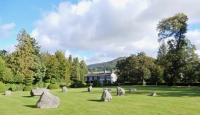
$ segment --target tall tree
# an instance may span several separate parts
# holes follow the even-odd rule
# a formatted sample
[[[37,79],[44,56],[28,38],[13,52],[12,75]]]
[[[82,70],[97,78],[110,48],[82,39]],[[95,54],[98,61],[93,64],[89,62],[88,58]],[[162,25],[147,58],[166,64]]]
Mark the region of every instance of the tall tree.
[[[52,55],[47,52],[46,53],[42,53],[42,60],[43,60],[46,67],[46,73],[44,79],[46,83],[50,83],[51,79],[54,78],[58,81],[59,77],[58,79],[59,73],[58,75],[59,69],[58,67],[59,63],[59,62],[55,55]]]
[[[167,38],[171,37],[175,38],[173,39],[168,40],[168,48],[169,46],[168,55],[168,60],[170,60],[171,64],[168,65],[170,65],[166,71],[168,71],[167,77],[171,79],[168,81],[170,85],[174,84],[177,80],[179,76],[180,78],[180,73],[182,73],[182,71],[181,69],[183,65],[182,65],[181,61],[183,57],[181,57],[181,51],[182,51],[184,47],[182,47],[186,44],[185,42],[185,38],[186,40],[185,34],[187,31],[187,23],[186,23],[188,19],[186,15],[182,13],[179,13],[171,17],[164,19],[160,20],[157,26],[157,30],[159,31],[158,35],[159,39],[157,40],[161,41]]]
[[[13,75],[12,71],[8,68],[6,67],[6,63],[5,62],[2,58],[1,56],[0,59],[0,81],[2,81],[4,83],[13,82]]]
[[[85,83],[84,78],[88,71],[87,66],[84,60],[83,59],[80,63],[80,79],[83,83],[84,81]]]
[[[70,78],[70,63],[69,62],[66,58],[63,52],[61,51],[56,51],[55,54],[56,58],[57,58],[59,63],[58,68],[59,80],[65,80]]]
[[[77,57],[73,59],[72,65],[71,76],[71,80],[74,81],[80,81],[81,80],[80,75],[80,64],[78,58],[79,57]]]

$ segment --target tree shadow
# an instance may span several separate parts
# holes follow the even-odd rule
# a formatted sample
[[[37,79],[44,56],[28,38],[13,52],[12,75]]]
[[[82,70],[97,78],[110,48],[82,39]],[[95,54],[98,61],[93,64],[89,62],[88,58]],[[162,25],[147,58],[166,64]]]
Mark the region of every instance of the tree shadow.
[[[102,100],[98,99],[90,99],[86,101],[98,102],[104,102]]]
[[[31,108],[37,108],[37,106],[35,105],[23,105],[23,106]]]

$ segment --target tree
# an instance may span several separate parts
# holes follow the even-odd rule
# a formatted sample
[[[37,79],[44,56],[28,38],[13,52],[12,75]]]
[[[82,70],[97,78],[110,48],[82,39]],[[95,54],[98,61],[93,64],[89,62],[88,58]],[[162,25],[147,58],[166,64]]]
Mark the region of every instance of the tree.
[[[23,30],[17,35],[17,39],[18,43],[15,47],[16,47],[16,51],[15,51],[9,55],[6,59],[7,66],[13,71],[15,78],[14,76],[14,81],[17,82],[25,82],[27,86],[30,86],[32,84],[33,78],[34,62],[35,56],[33,55],[34,49],[32,45],[31,37],[27,34],[25,30]]]
[[[80,63],[80,78],[82,79],[80,79],[83,83],[84,81],[85,83],[84,78],[88,71],[87,66],[84,60],[83,59]]]
[[[0,81],[4,82],[2,83],[13,82],[13,75],[12,71],[8,68],[6,67],[6,63],[5,62],[2,58],[1,56],[0,59]]]
[[[46,53],[42,53],[42,60],[43,60],[46,67],[46,73],[44,79],[46,83],[50,83],[51,79],[54,78],[58,81],[59,78],[57,77],[59,76],[58,71],[59,67],[58,69],[59,62],[55,55],[52,55],[47,52]]]
[[[139,55],[132,55],[125,59],[118,61],[116,66],[117,70],[116,72],[119,77],[118,76],[118,81],[123,82],[127,81],[134,82],[138,82],[142,80],[143,84],[145,84],[145,80],[146,80],[150,79],[151,75],[152,68],[153,68],[155,64],[154,63],[155,59],[152,58],[147,56],[146,55],[144,52],[141,52],[137,54]]]
[[[72,65],[71,76],[71,80],[74,81],[80,81],[81,80],[80,77],[80,64],[78,58],[79,57],[77,57],[73,59]]]
[[[179,77],[182,72],[181,70],[183,65],[182,65],[181,61],[183,57],[181,57],[181,53],[184,47],[182,47],[186,44],[185,41],[185,34],[187,31],[187,23],[186,23],[188,19],[186,15],[182,13],[180,13],[165,19],[160,20],[157,26],[157,30],[159,31],[158,35],[159,39],[158,40],[159,42],[166,39],[166,38],[173,37],[175,38],[173,39],[168,40],[168,50],[167,59],[170,63],[171,62],[169,67],[167,67],[165,71],[167,71],[167,75],[170,80],[168,81],[170,85],[172,85],[176,82],[178,77]]]
[[[63,52],[61,51],[56,51],[55,54],[56,58],[57,58],[59,63],[58,68],[59,80],[63,80],[61,79],[65,80],[70,78],[70,64],[68,60],[66,58]]]

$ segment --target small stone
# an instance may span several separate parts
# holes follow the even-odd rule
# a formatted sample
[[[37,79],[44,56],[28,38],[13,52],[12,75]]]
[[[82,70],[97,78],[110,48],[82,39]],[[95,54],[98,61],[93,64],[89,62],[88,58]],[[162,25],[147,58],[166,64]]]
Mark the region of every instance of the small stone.
[[[88,92],[91,92],[92,90],[92,86],[88,87]]]
[[[11,95],[12,93],[12,91],[8,90],[7,91],[6,90],[4,94],[7,95]]]
[[[149,95],[151,96],[155,96],[158,95],[154,92],[153,92]]]
[[[136,92],[137,91],[136,88],[130,88],[130,90],[128,91],[132,92]]]
[[[64,86],[62,89],[62,92],[67,92],[67,87]]]
[[[125,94],[125,90],[122,88],[121,87],[117,87],[117,95],[120,96],[124,96]]]

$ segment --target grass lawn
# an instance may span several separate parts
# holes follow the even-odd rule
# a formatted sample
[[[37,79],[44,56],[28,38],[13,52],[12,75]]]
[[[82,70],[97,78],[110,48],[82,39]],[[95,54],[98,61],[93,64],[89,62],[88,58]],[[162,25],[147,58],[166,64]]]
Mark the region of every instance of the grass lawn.
[[[87,88],[80,88],[72,89],[74,88],[69,88],[67,93],[62,93],[60,89],[49,91],[60,98],[61,102],[58,108],[54,109],[40,109],[35,106],[37,101],[40,97],[31,97],[29,92],[18,91],[14,92],[10,96],[6,96],[0,93],[0,115],[200,115],[200,87],[176,87],[142,86],[120,86],[126,90],[125,96],[116,96],[116,87],[107,87],[113,89],[112,95],[113,99],[109,102],[105,102],[99,101],[103,91],[103,87],[99,88],[93,88],[93,92],[87,92]],[[138,90],[135,92],[129,92],[129,88],[135,88]],[[153,97],[148,95],[152,92],[156,92],[157,96]]]

